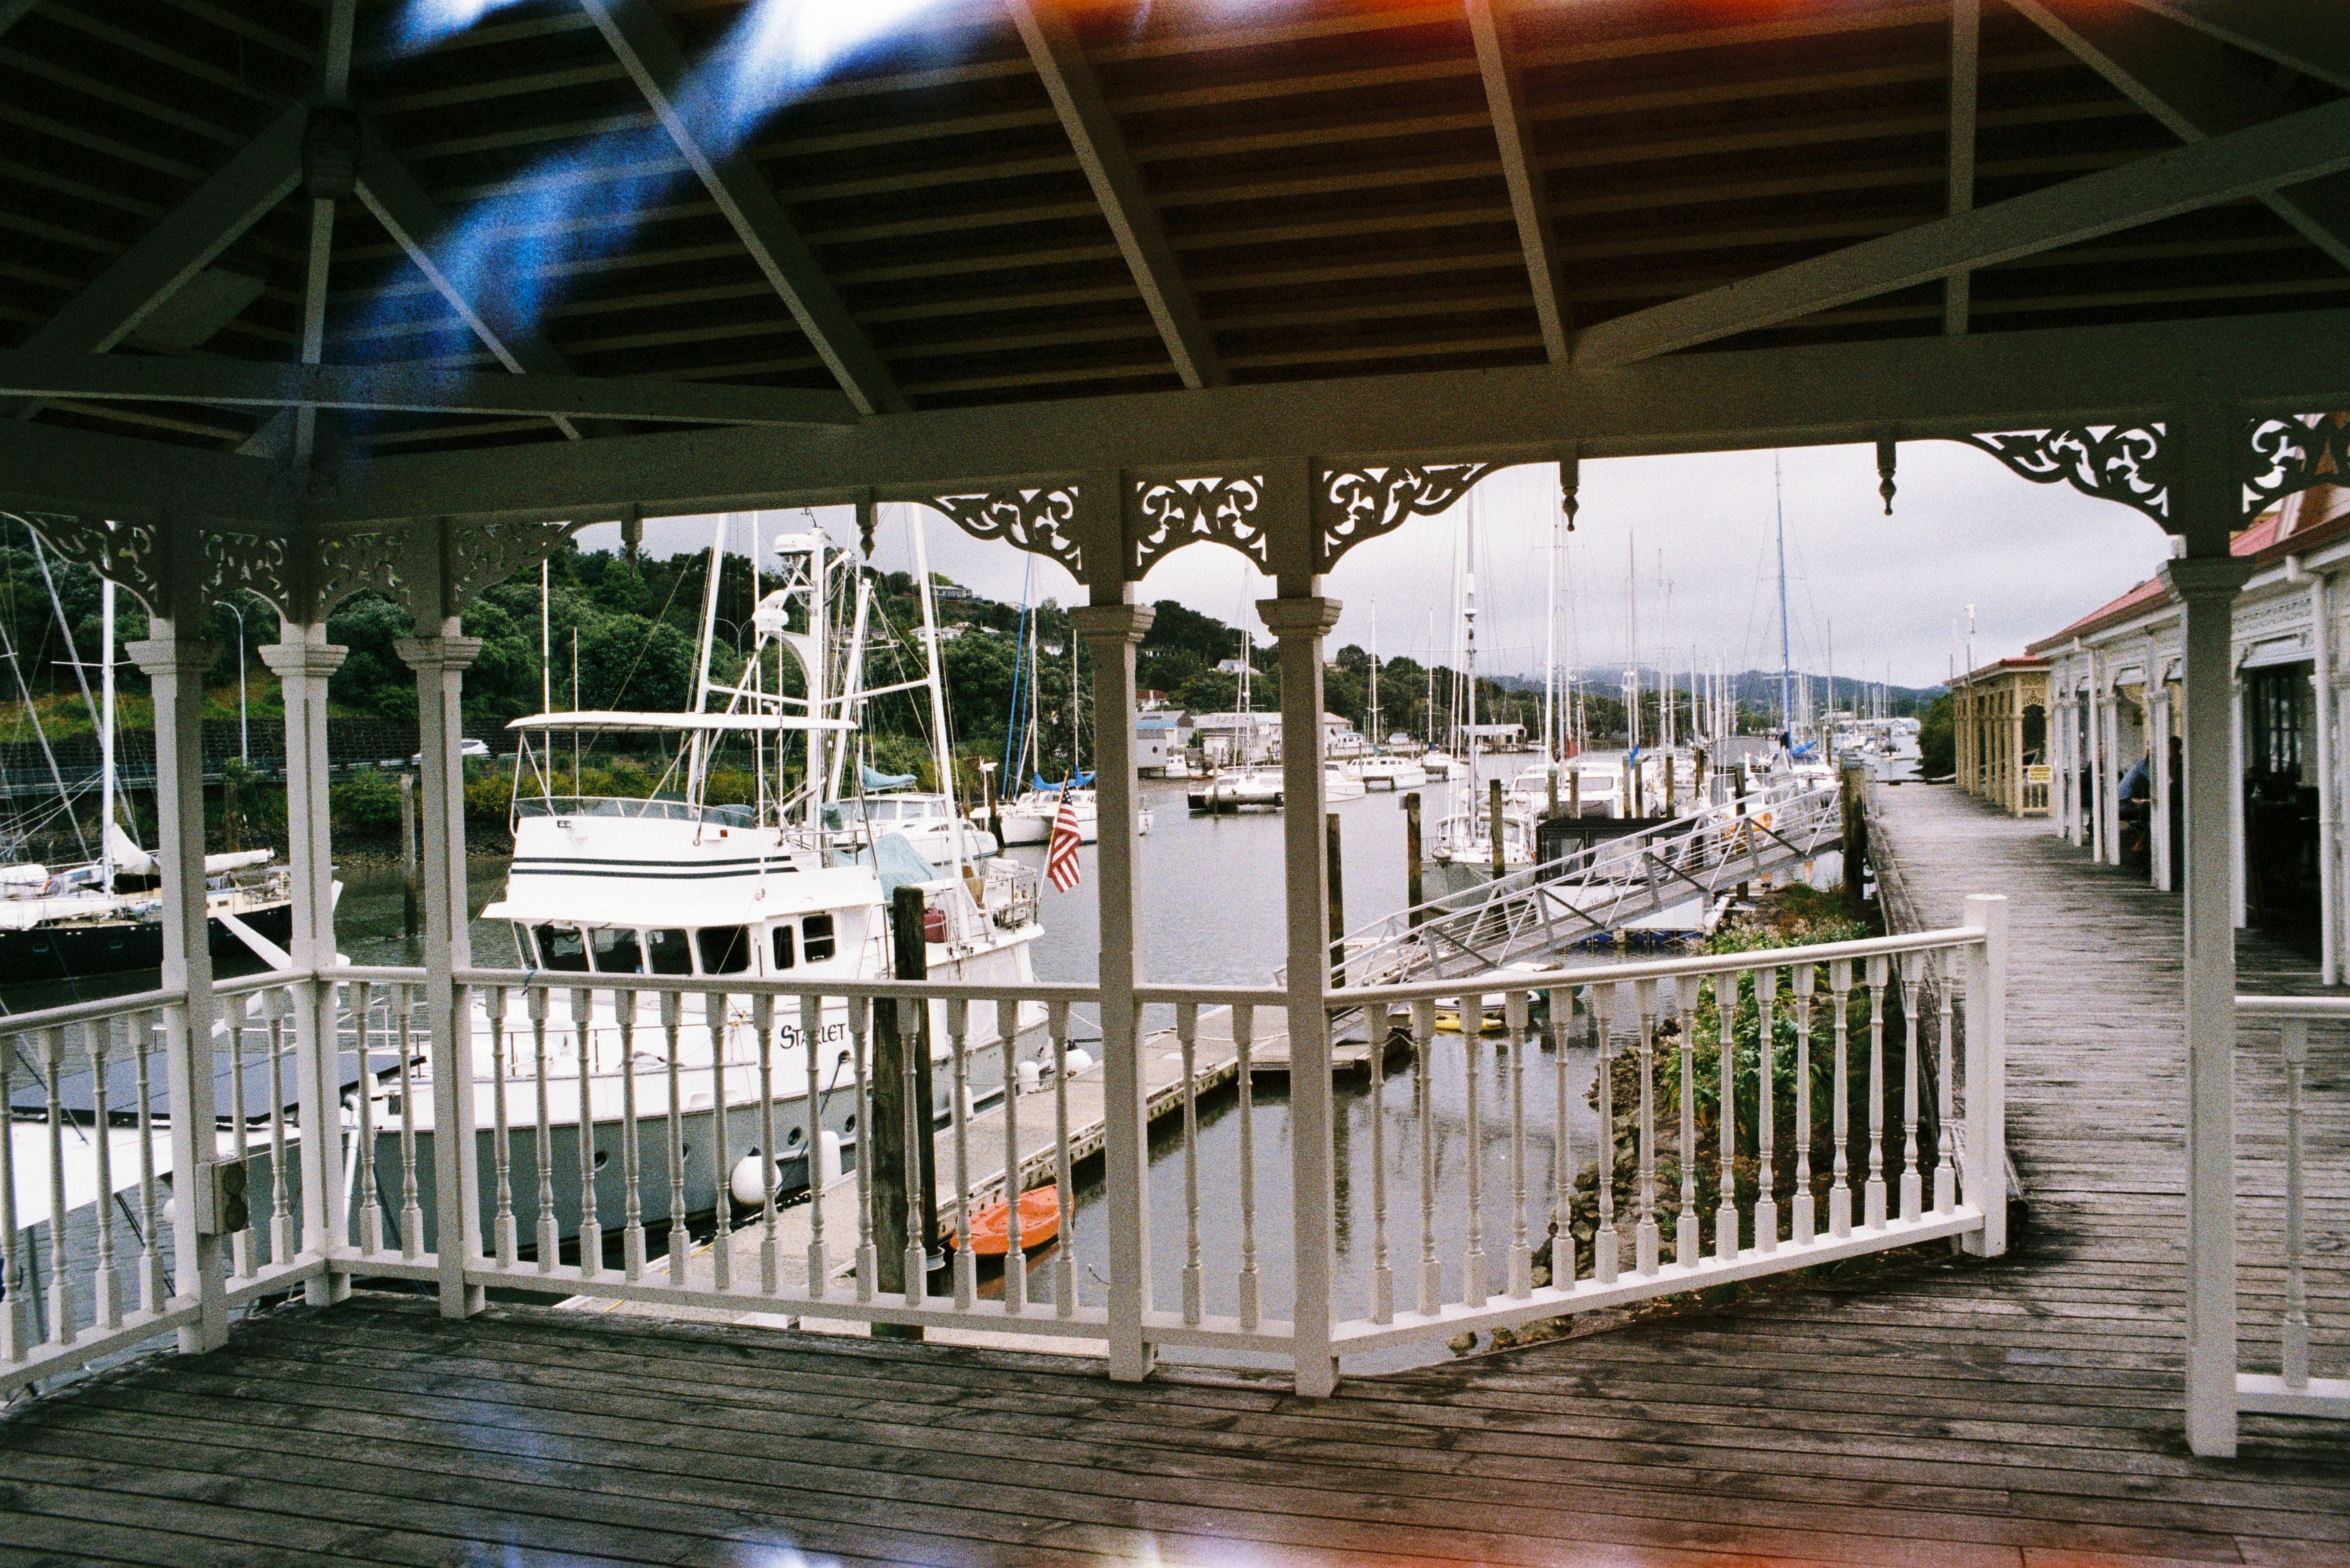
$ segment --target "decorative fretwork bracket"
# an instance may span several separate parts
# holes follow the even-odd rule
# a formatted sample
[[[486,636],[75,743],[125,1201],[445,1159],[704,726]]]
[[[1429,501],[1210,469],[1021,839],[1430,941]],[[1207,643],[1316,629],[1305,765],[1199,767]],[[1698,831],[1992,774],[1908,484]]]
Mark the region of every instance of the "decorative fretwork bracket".
[[[1057,561],[1083,581],[1083,554],[1073,529],[1080,486],[1072,483],[1057,485],[933,497],[928,503],[972,537],[990,541],[1002,540]]]
[[[1156,562],[1170,552],[1192,542],[1211,541],[1227,545],[1249,558],[1260,573],[1272,572],[1269,532],[1255,520],[1264,494],[1265,480],[1262,474],[1141,482],[1132,493],[1135,524],[1128,529],[1130,580],[1139,581]]]
[[[1960,439],[1996,456],[2015,472],[2038,483],[2067,482],[2082,493],[2127,504],[2167,526],[2170,520],[2170,461],[2165,450],[2164,426],[2095,426],[1970,436]],[[2283,498],[2314,486],[2350,479],[2350,413],[2260,416],[2243,421],[2241,443],[2235,455],[2247,519],[2256,516]]]
[[[1366,540],[1389,533],[1412,517],[1438,514],[1456,504],[1474,484],[1503,465],[1491,462],[1451,464],[1333,469],[1318,475],[1315,487],[1315,525],[1319,571],[1328,572],[1348,550]]]
[[[2169,517],[2169,481],[2159,428],[2099,425],[2043,431],[1970,435],[1958,439],[1991,453],[2020,475],[2039,483],[2068,483],[2084,494],[2129,504],[2161,524]]]
[[[131,592],[152,614],[164,597],[166,531],[164,524],[111,522],[48,513],[20,514],[53,552],[68,561],[88,566]]]
[[[2350,413],[2280,416],[2250,421],[2249,441],[2251,456],[2245,480],[2248,515],[2255,515],[2285,496],[2320,484],[2350,483]]]

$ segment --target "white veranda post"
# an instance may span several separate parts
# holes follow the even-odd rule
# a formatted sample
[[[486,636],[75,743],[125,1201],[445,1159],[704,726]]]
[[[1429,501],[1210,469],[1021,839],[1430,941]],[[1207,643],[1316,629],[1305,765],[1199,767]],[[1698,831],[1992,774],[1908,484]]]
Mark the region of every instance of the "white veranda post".
[[[440,1301],[443,1316],[468,1316],[484,1305],[483,1288],[466,1283],[463,1270],[482,1257],[472,1085],[470,1020],[459,1012],[462,998],[452,976],[471,964],[466,894],[460,709],[463,672],[479,654],[483,641],[459,634],[459,618],[450,615],[432,636],[399,639],[395,651],[416,674],[422,769],[419,812],[424,842],[425,955],[432,1033],[432,1075],[436,1122],[432,1146],[439,1227],[434,1247],[440,1266]]]
[[[2190,554],[2165,566],[2164,579],[2181,605],[2185,708],[2185,1043],[2187,1065],[2188,1266],[2187,1427],[2189,1444],[2200,1455],[2232,1455],[2236,1443],[2236,1382],[2233,1054],[2236,967],[2230,838],[2233,774],[2231,621],[2234,596],[2249,575],[2248,565],[2226,554],[2230,532],[2241,518],[2241,495],[2229,456],[2236,421],[2225,411],[2174,421],[2168,434],[2179,450],[2174,525],[2187,535]]]
[[[324,625],[281,621],[281,641],[260,649],[265,665],[280,678],[286,720],[286,814],[293,906],[289,951],[296,968],[315,972],[332,969],[336,961],[328,777],[327,706],[329,679],[345,660],[348,649],[326,643]],[[296,989],[296,1083],[305,1127],[325,1127],[338,1098],[336,993],[331,983],[313,981]],[[304,1234],[309,1250],[333,1251],[347,1233],[347,1192],[330,1140],[314,1136],[301,1140]],[[348,1275],[333,1271],[307,1282],[305,1292],[312,1305],[328,1305],[348,1295]]]
[[[187,1353],[220,1348],[227,1338],[223,1218],[213,1200],[213,1169],[218,1158],[212,1044],[215,1016],[204,875],[205,820],[202,770],[201,709],[205,674],[221,650],[216,645],[181,634],[201,623],[200,594],[190,592],[182,602],[152,606],[151,638],[128,645],[129,656],[151,680],[156,753],[158,855],[162,878],[163,988],[185,993],[183,1001],[166,1011],[166,1047],[175,1191],[185,1199],[173,1206],[174,1295],[198,1301],[201,1317],[178,1332],[179,1348]]]
[[[1100,953],[1099,974],[1106,1104],[1105,1187],[1110,1259],[1110,1375],[1118,1380],[1138,1380],[1149,1371],[1151,1357],[1141,1334],[1144,1316],[1150,1311],[1148,1160],[1144,1077],[1135,989],[1139,980],[1136,893],[1135,648],[1154,619],[1152,608],[1116,600],[1076,608],[1072,619],[1090,649],[1095,688],[1097,909]]]

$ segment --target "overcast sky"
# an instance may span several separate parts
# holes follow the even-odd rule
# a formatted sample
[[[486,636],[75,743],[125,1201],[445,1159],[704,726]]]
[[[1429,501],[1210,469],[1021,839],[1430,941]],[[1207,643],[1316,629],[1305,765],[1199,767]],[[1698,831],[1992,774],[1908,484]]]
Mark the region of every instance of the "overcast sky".
[[[2021,650],[2153,574],[2168,553],[2164,535],[2137,511],[2015,476],[1988,454],[1946,441],[1903,443],[1894,516],[1883,516],[1872,446],[1807,447],[1783,452],[1790,636],[1798,670],[1825,670],[1832,634],[1836,674],[1916,687],[1942,682],[1972,605],[1976,662]],[[1777,668],[1780,655],[1772,452],[1584,461],[1576,530],[1568,538],[1557,616],[1558,660],[1603,678],[1627,659],[1627,567],[1637,567],[1639,662],[1653,668],[1667,647],[1674,668],[1721,659],[1729,668]],[[1507,470],[1481,483],[1467,504],[1354,548],[1327,580],[1346,607],[1333,644],[1372,645],[1374,604],[1381,655],[1428,656],[1451,658],[1464,535],[1475,509],[1482,670],[1537,674],[1542,668],[1556,469],[1547,465]],[[927,512],[931,566],[998,600],[1055,597],[1066,606],[1080,598],[1076,581],[1049,559],[969,538]],[[1137,590],[1146,601],[1170,598],[1235,626],[1274,589],[1232,550],[1198,544],[1164,557]],[[716,518],[648,519],[644,545],[650,555],[708,547]],[[911,565],[906,507],[885,507],[876,540],[878,565],[893,571]],[[854,545],[854,516],[847,508],[817,508],[816,516],[836,540]],[[760,538],[806,526],[798,513],[756,514]],[[617,524],[581,530],[582,549],[618,548]],[[750,545],[751,514],[731,529],[737,551]]]

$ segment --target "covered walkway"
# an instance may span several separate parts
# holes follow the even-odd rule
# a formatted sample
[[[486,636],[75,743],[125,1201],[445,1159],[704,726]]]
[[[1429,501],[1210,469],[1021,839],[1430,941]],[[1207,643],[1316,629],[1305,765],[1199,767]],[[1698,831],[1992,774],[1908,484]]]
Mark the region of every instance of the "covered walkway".
[[[1989,1263],[1931,1247],[1765,1283],[1740,1300],[1413,1373],[1346,1379],[1333,1399],[1299,1399],[1280,1377],[1166,1367],[1139,1386],[1106,1382],[1098,1363],[510,1308],[449,1322],[421,1302],[363,1295],[322,1315],[302,1307],[245,1323],[217,1355],[150,1359],[0,1420],[0,1561],[783,1562],[993,1563],[1815,1563],[2151,1568],[2154,1562],[2312,1564],[2350,1561],[2350,1450],[2340,1428],[2248,1415],[2235,1460],[2193,1459],[2181,1434],[2184,1272],[2179,901],[1948,789],[1883,791],[1884,826],[1923,918],[1948,924],[1966,893],[1994,888],[2013,900],[2009,1142],[2031,1210],[2012,1256]],[[2275,1326],[2273,1155],[2278,1104],[2262,1039],[2248,1034],[2241,1068],[2247,1366]],[[2344,1042],[2320,1030],[2313,1044],[2313,1145],[2342,1146]],[[2338,1363],[2346,1315],[2339,1273],[2312,1277],[2320,1362]],[[2312,989],[2287,959],[2248,944],[2247,990]],[[2339,1185],[2318,1193],[2312,1230],[2342,1233]]]

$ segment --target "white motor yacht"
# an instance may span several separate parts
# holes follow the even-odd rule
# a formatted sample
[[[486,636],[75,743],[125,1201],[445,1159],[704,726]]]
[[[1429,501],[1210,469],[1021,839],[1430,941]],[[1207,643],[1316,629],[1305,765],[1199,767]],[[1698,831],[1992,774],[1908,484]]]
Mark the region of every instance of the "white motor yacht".
[[[944,794],[907,790],[867,794],[827,807],[827,826],[836,829],[835,846],[853,849],[892,832],[904,838],[931,867],[951,866],[959,857],[978,858],[993,855],[1000,847],[993,836],[968,820],[960,819],[953,803]]]
[[[1426,783],[1429,775],[1418,757],[1380,753],[1353,759],[1346,763],[1347,770],[1366,790],[1381,789],[1391,791],[1419,787]]]

